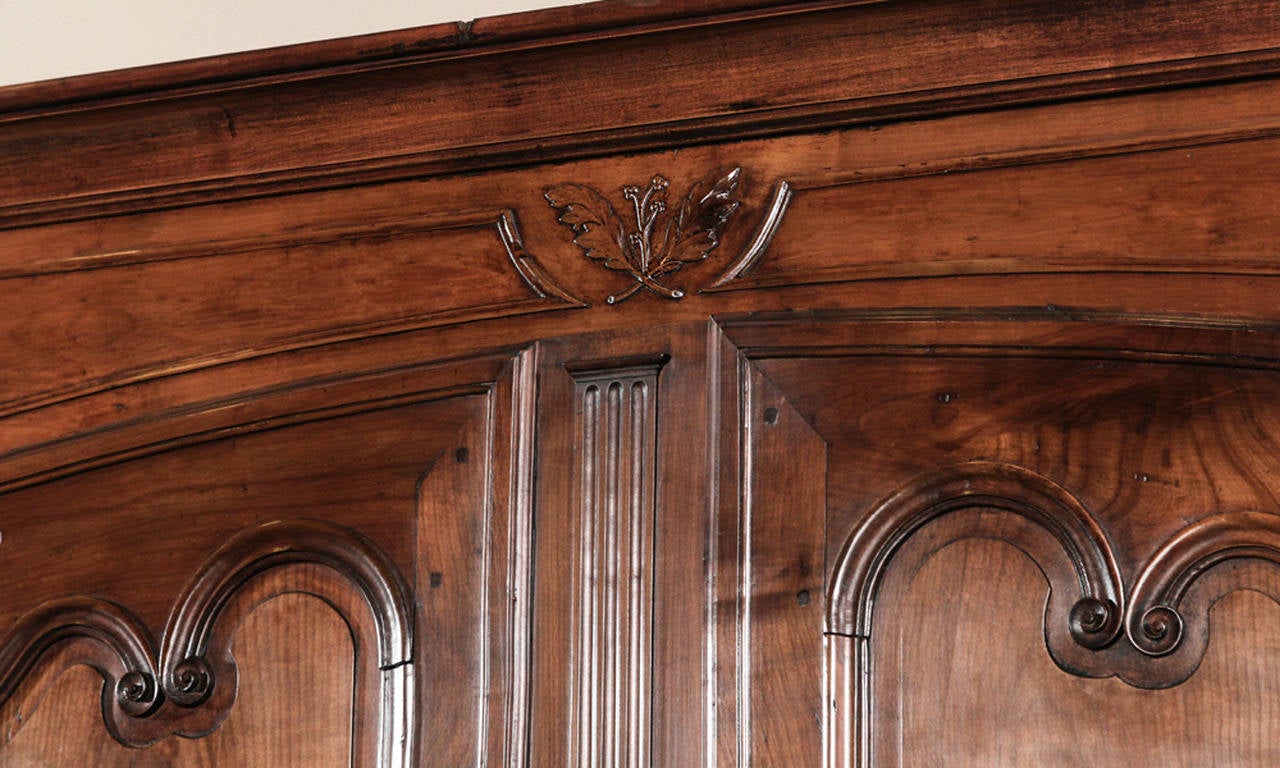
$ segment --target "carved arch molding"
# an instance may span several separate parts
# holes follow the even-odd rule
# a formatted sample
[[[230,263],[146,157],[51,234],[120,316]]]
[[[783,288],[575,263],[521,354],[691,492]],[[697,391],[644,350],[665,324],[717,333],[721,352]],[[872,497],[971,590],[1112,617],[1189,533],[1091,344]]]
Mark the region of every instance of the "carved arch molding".
[[[208,734],[226,719],[235,699],[238,672],[231,650],[235,621],[223,621],[227,616],[248,611],[278,594],[298,593],[316,596],[338,612],[351,630],[357,648],[376,649],[376,664],[357,664],[356,699],[380,701],[373,723],[356,725],[370,732],[352,734],[358,742],[376,744],[377,766],[400,766],[408,763],[413,637],[411,604],[405,584],[394,565],[379,548],[358,532],[324,520],[297,519],[259,524],[232,536],[197,568],[173,606],[160,641],[125,607],[97,597],[72,597],[45,602],[20,618],[0,648],[0,701],[9,698],[42,658],[65,644],[79,644],[76,660],[92,666],[103,678],[102,713],[109,731],[123,744],[142,748],[172,734],[195,737]],[[267,574],[277,575],[294,568],[311,568],[315,573],[304,584],[276,581],[258,590]]]
[[[828,673],[828,760],[830,765],[868,765],[872,675],[867,674],[879,586],[887,566],[908,539],[944,518],[951,518],[951,534],[930,545],[930,555],[961,538],[996,538],[1010,543],[1033,559],[1050,584],[1043,629],[1048,653],[1062,670],[1085,677],[1115,677],[1142,688],[1168,688],[1186,681],[1202,663],[1209,640],[1209,608],[1229,591],[1252,586],[1233,583],[1226,589],[1197,593],[1193,589],[1210,571],[1247,558],[1280,565],[1280,515],[1256,511],[1213,513],[1185,526],[1159,546],[1126,589],[1107,534],[1078,498],[1053,480],[1016,465],[973,460],[920,477],[884,497],[845,540],[832,570],[824,622]],[[991,515],[1017,518],[1022,525],[997,526],[990,523]]]

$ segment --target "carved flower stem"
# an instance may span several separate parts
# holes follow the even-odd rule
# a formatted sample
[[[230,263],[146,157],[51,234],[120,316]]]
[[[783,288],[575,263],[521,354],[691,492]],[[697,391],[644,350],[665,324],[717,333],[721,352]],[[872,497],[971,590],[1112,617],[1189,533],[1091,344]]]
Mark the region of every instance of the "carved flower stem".
[[[741,203],[731,197],[737,188],[741,168],[735,168],[727,173],[716,171],[705,179],[692,185],[673,211],[667,201],[669,181],[661,175],[655,175],[646,189],[631,185],[622,186],[622,198],[631,203],[634,223],[619,214],[607,197],[596,188],[581,184],[565,183],[546,188],[543,198],[560,213],[557,220],[575,232],[574,243],[583,250],[587,258],[601,262],[605,268],[629,274],[636,282],[626,290],[606,297],[607,304],[616,304],[647,288],[656,295],[677,300],[686,296],[683,289],[665,286],[661,282],[687,264],[703,260],[719,244],[719,231]]]
[[[647,288],[657,294],[672,299],[680,299],[686,294],[682,289],[665,286],[658,283],[641,273],[632,273],[637,282],[625,291],[606,297],[606,303],[611,305],[626,300],[643,288]]]

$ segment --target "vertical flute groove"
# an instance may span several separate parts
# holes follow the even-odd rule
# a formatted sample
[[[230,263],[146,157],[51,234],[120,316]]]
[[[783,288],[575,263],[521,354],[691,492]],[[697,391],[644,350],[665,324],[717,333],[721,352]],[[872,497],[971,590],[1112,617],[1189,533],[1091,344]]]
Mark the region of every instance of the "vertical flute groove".
[[[575,704],[569,744],[574,745],[573,764],[593,768],[646,768],[650,765],[649,740],[652,689],[653,541],[655,526],[656,401],[654,396],[661,361],[575,371],[578,424],[577,542],[575,567],[574,646],[571,685]]]

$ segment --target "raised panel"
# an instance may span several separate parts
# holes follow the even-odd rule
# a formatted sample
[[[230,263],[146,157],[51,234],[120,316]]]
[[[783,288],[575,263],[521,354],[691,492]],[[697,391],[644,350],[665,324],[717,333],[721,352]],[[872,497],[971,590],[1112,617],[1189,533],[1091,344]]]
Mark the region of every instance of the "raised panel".
[[[318,647],[319,663],[347,668],[347,740],[341,764],[398,768],[439,753],[449,764],[523,764],[530,603],[532,368],[525,352],[489,363],[484,358],[378,376],[352,375],[317,388],[313,382],[248,395],[227,407],[188,411],[83,439],[95,468],[28,485],[0,496],[6,578],[0,579],[0,695],[15,714],[42,698],[62,668],[86,663],[98,672],[93,692],[102,691],[96,734],[137,747],[168,740],[170,732],[198,740],[223,731],[222,723],[235,712],[245,673],[238,662],[239,629],[259,605],[283,594],[314,594],[336,611],[355,650],[355,667]],[[300,755],[289,739],[311,740],[301,721],[284,732],[242,736],[271,742],[281,754]],[[172,446],[151,444],[131,430],[167,429]],[[251,709],[249,730],[270,726],[273,709]],[[278,640],[310,630],[281,620],[270,634]],[[451,754],[437,738],[442,726],[466,747]],[[139,446],[137,456],[117,458],[113,439]],[[221,429],[189,431],[204,416],[221,420]],[[29,451],[36,461],[58,451],[58,444]],[[266,753],[236,741],[235,755]],[[416,719],[414,707],[425,707],[431,716]],[[269,668],[286,663],[277,653]],[[214,755],[209,745],[190,748]]]
[[[318,598],[288,593],[270,600],[249,613],[235,630],[233,644],[239,675],[235,705],[225,721],[204,739],[167,738],[143,748],[120,745],[102,726],[98,690],[103,683],[95,671],[78,665],[61,672],[49,687],[15,699],[4,709],[5,737],[0,747],[0,766],[15,768],[78,768],[89,764],[109,768],[167,768],[171,766],[246,768],[292,768],[298,765],[336,768],[350,765],[353,753],[354,648],[351,631],[342,617]]]
[[[736,694],[737,765],[748,766],[818,765],[821,761],[821,723],[816,719],[797,717],[795,713],[822,710],[822,645],[812,642],[822,629],[826,445],[759,369],[749,364],[742,373],[744,400],[739,427],[745,447],[739,520],[721,523],[738,531],[734,588],[736,595],[732,640],[738,687]]]
[[[1140,755],[1140,761],[1172,766],[1270,766],[1280,757],[1275,681],[1280,663],[1280,610],[1272,599],[1250,590],[1225,595],[1212,610],[1210,647],[1196,674],[1174,688],[1143,690],[1112,679],[1093,680],[1074,676],[1055,666],[1045,652],[1040,630],[1047,585],[1032,560],[1011,546],[989,540],[964,539],[922,559],[916,551],[902,553],[884,633],[876,636],[870,662],[877,678],[875,764],[982,766],[1085,765],[1119,755]],[[1253,583],[1275,595],[1276,573],[1272,571]]]
[[[6,494],[3,499],[4,568],[26,575],[21,581],[0,580],[0,620],[6,628],[17,616],[42,601],[81,593],[89,583],[96,594],[128,607],[150,627],[160,627],[191,569],[231,535],[259,523],[284,518],[322,518],[360,530],[384,548],[402,572],[413,573],[412,537],[418,477],[442,454],[461,425],[483,413],[482,397],[453,399],[304,423],[281,429],[253,432],[137,459]]]
[[[1107,323],[1013,323],[866,317],[832,322],[745,320],[726,329],[749,363],[787,405],[774,415],[794,412],[825,443],[825,623],[786,658],[822,658],[822,683],[806,682],[800,669],[789,680],[824,700],[823,724],[794,755],[822,740],[828,766],[934,763],[965,765],[1072,764],[1127,748],[1176,765],[1221,764],[1262,765],[1275,761],[1273,714],[1279,703],[1265,679],[1276,662],[1267,629],[1275,619],[1278,514],[1273,447],[1280,438],[1279,379],[1270,359],[1274,336],[1227,330],[1109,327]],[[752,472],[745,504],[807,486]],[[780,707],[773,715],[800,733],[809,721]],[[744,438],[745,464],[768,437],[752,431]],[[1217,710],[1231,710],[1242,722],[1214,726]],[[741,674],[766,675],[770,661],[752,661]],[[753,717],[751,739],[765,739],[765,727]],[[772,539],[757,547],[762,555],[780,543]],[[782,540],[803,541],[801,529]]]
[[[533,441],[535,361],[531,351],[515,356],[487,392],[484,416],[463,424],[419,480],[416,521],[417,650],[414,664],[419,716],[414,727],[418,743],[417,764],[521,768],[528,764],[531,639],[533,608]]]

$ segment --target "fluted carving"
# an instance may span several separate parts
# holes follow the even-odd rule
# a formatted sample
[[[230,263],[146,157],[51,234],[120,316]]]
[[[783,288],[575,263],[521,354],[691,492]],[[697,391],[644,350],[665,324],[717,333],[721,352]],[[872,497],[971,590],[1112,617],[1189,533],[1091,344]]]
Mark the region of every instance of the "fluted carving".
[[[652,686],[650,675],[652,656],[654,497],[656,445],[656,393],[661,358],[568,368],[575,380],[576,420],[579,459],[577,470],[577,529],[573,631],[574,700],[570,738],[571,764],[615,768],[647,766]]]

